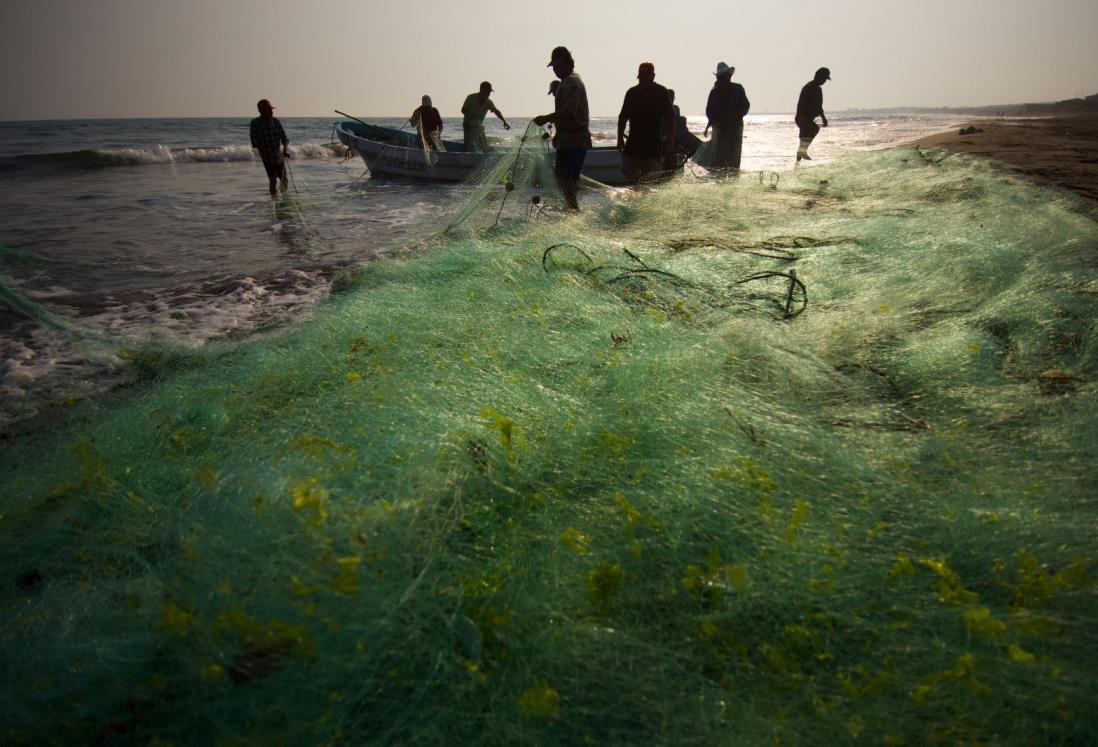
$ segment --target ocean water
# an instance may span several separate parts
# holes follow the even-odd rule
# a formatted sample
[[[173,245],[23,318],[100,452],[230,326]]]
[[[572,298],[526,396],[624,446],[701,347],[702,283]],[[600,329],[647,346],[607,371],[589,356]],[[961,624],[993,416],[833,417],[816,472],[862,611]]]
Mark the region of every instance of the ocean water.
[[[124,350],[149,342],[188,346],[268,328],[309,310],[326,292],[333,277],[345,267],[396,252],[414,251],[445,222],[465,193],[460,187],[371,178],[358,157],[349,158],[332,137],[336,118],[283,118],[291,144],[294,187],[289,199],[268,197],[263,170],[248,144],[248,118],[0,122],[0,244],[17,252],[0,259],[0,280],[17,296],[110,342],[103,345],[54,329],[0,301],[0,428],[8,430],[41,412],[126,382],[129,374]],[[925,115],[877,117],[835,115],[812,147],[815,166],[853,152],[882,148],[956,126],[955,118]],[[791,170],[798,140],[789,115],[751,115],[745,127],[744,179]],[[503,148],[525,130],[527,121],[516,117],[509,133],[493,120],[487,123],[489,138]],[[614,142],[616,122],[610,117],[592,120],[596,145]],[[445,119],[446,135],[460,137],[460,119]],[[701,135],[705,118],[689,117],[690,129]],[[402,127],[400,119],[370,118],[381,125]],[[705,178],[703,170],[688,165],[690,178]]]

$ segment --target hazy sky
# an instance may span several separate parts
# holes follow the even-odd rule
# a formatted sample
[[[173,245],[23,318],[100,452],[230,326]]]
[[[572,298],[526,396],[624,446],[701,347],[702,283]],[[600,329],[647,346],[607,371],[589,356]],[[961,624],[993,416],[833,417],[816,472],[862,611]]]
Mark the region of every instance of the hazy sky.
[[[1098,92],[1098,0],[828,0],[822,3],[799,0],[631,0],[538,2],[393,0],[0,0],[0,119],[202,116],[252,116],[256,99],[269,96],[281,116],[329,115],[336,108],[357,115],[407,115],[427,92],[444,116],[458,116],[462,98],[487,77],[496,86],[495,102],[506,115],[532,115],[552,109],[546,91],[553,74],[545,67],[552,46],[568,45],[587,84],[592,115],[615,115],[641,61],[654,62],[658,81],[676,90],[684,114],[702,113],[717,61],[734,65],[756,112],[792,110],[800,87],[820,65],[830,66],[834,80],[825,87],[825,110],[858,107],[972,105],[1055,100]]]

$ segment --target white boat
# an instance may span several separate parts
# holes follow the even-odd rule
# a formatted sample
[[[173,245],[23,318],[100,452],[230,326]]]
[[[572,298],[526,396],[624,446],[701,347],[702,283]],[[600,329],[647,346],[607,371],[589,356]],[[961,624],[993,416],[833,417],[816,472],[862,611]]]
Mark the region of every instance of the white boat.
[[[461,182],[488,159],[501,157],[501,152],[483,154],[464,151],[462,142],[442,140],[444,151],[425,150],[417,134],[362,122],[342,121],[336,125],[336,134],[341,142],[362,158],[372,175],[405,178],[427,181]],[[582,171],[583,176],[608,185],[621,185],[626,183],[621,168],[621,153],[614,147],[596,147],[588,150]],[[543,147],[540,138],[535,147]]]

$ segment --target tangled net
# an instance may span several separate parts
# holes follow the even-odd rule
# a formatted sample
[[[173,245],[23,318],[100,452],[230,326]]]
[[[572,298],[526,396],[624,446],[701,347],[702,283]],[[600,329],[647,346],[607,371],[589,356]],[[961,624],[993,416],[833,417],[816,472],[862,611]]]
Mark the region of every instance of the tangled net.
[[[1087,743],[1097,731],[1094,661],[1098,652],[1093,464],[1097,463],[1094,218],[1068,198],[1016,182],[990,166],[963,158],[899,152],[865,155],[786,176],[779,185],[681,180],[636,195],[589,197],[579,216],[556,211],[544,161],[498,160],[429,252],[367,264],[344,276],[313,316],[275,334],[187,351],[151,347],[129,353],[142,380],[127,390],[79,404],[4,445],[0,468],[2,736],[4,742],[252,743],[845,743]]]

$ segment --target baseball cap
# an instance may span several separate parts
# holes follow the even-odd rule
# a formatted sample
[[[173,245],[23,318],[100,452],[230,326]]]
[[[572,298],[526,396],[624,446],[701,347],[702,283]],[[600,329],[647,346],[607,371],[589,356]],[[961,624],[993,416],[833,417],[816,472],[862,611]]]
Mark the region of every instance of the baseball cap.
[[[479,88],[481,89],[488,88],[490,92],[494,92],[494,89],[489,81],[481,81]]]
[[[550,61],[547,65],[547,67],[551,67],[560,60],[565,59],[571,60],[572,58],[570,51],[565,46],[558,46],[553,49]]]
[[[270,110],[275,108],[268,99],[264,98],[257,102],[257,108],[261,110],[269,108]]]
[[[826,67],[820,67],[816,72],[814,77],[818,78],[822,76],[827,80],[831,80],[830,70]]]
[[[645,74],[655,76],[655,71],[654,64],[650,62],[643,62],[639,65],[638,72],[638,77]]]

